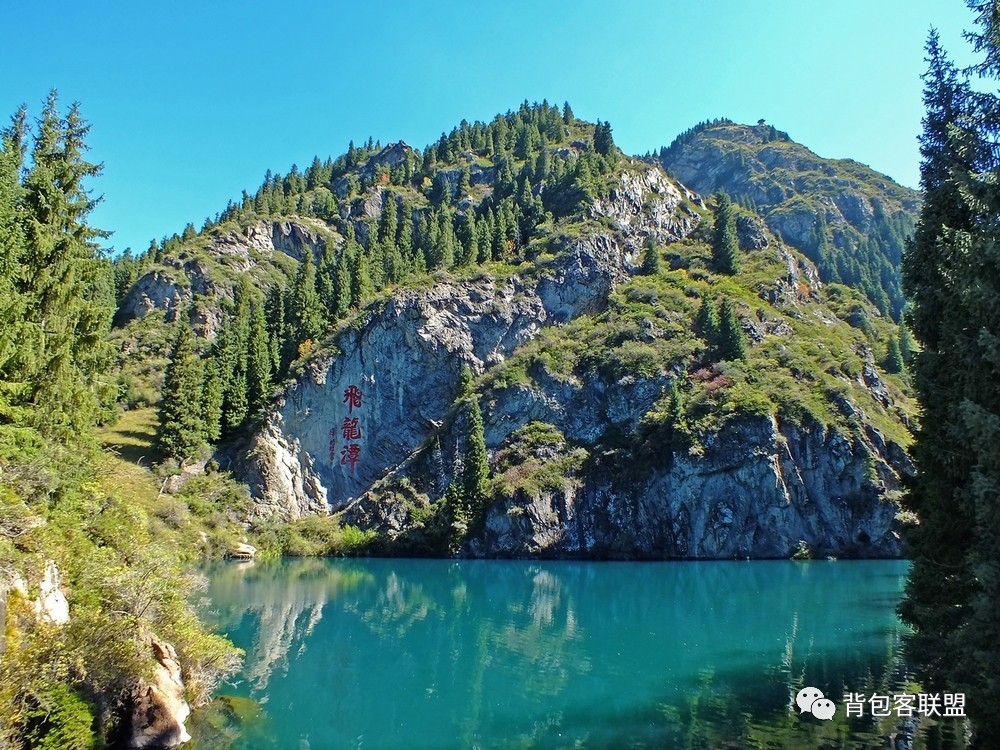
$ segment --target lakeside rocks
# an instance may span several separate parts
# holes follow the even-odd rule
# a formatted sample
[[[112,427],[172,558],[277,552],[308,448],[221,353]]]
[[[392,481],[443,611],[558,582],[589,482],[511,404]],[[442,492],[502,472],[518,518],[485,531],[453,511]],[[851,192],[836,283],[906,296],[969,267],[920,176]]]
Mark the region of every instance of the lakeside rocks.
[[[154,635],[150,635],[148,641],[155,664],[152,678],[148,683],[138,686],[133,693],[130,715],[129,748],[136,750],[159,750],[176,747],[192,739],[185,728],[185,722],[192,711],[185,698],[185,690],[177,655],[173,646],[159,639]]]

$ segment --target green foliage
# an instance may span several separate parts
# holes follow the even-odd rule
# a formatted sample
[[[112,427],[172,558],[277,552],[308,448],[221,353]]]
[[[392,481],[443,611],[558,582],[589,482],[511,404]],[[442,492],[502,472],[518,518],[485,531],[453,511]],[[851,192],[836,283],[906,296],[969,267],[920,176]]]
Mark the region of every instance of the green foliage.
[[[887,349],[887,353],[884,366],[887,372],[895,374],[902,372],[904,368],[904,361],[902,356],[897,338],[891,337],[888,342]]]
[[[701,336],[710,346],[714,346],[718,340],[719,336],[719,322],[718,313],[715,306],[707,296],[703,296],[695,321],[696,329]]]
[[[31,135],[23,108],[15,115],[12,125],[2,133],[0,157],[0,345],[0,431],[32,426],[68,440],[87,430],[99,414],[102,402],[115,399],[102,376],[109,362],[107,335],[114,304],[113,272],[95,242],[106,234],[87,225],[87,217],[96,203],[88,193],[87,181],[99,174],[101,166],[85,161],[87,126],[75,104],[63,118],[59,114],[55,91],[49,95],[35,131],[28,164],[24,161]]]
[[[194,347],[194,336],[188,324],[181,324],[178,329],[169,364],[166,371],[160,419],[159,446],[165,455],[181,461],[189,460],[195,456],[207,437],[203,415],[203,391],[204,375],[201,361]]]
[[[712,244],[712,259],[714,268],[719,272],[731,275],[737,273],[739,269],[739,248],[736,230],[736,214],[735,209],[728,195],[724,192],[719,192],[716,196],[716,207],[714,213],[714,230]]]
[[[26,731],[24,739],[33,750],[92,750],[96,745],[93,730],[95,719],[92,707],[78,694],[64,684],[57,683],[37,697],[37,704],[33,705],[25,711],[25,719]]]
[[[484,512],[489,498],[490,482],[490,474],[482,414],[477,400],[474,398],[469,401],[467,409],[467,429],[465,439],[464,468],[462,480],[463,500],[468,510],[469,517],[475,519]]]
[[[189,602],[195,584],[178,566],[174,535],[152,534],[154,523],[129,494],[129,484],[112,482],[103,472],[106,460],[94,447],[94,419],[106,413],[109,326],[116,281],[121,285],[137,271],[126,262],[117,270],[102,258],[95,242],[104,235],[86,225],[86,218],[95,203],[85,184],[100,168],[83,160],[87,130],[76,105],[60,118],[53,92],[39,120],[29,164],[25,165],[27,129],[23,110],[3,136],[0,166],[0,554],[5,577],[22,577],[34,594],[47,560],[55,561],[70,594],[70,621],[60,626],[39,618],[27,598],[15,590],[5,593],[4,651],[0,664],[0,746],[15,748],[103,748],[109,713],[97,709],[112,706],[149,675],[152,657],[146,637],[154,634],[175,644],[184,666],[190,701],[198,703],[235,669],[238,654],[227,641],[203,631]],[[202,372],[191,330],[183,321],[173,337],[173,358],[167,367],[163,427],[164,448],[186,458],[203,439]],[[160,347],[171,346],[164,335],[149,366],[159,366]],[[139,459],[153,459],[150,424],[150,436]]]
[[[987,747],[1000,730],[996,706],[1000,698],[1000,685],[995,676],[1000,665],[996,634],[1000,616],[1000,515],[997,504],[1000,488],[1000,398],[995,384],[1000,340],[996,301],[1000,296],[998,269],[1000,240],[995,207],[1000,204],[995,146],[1000,97],[971,90],[968,79],[959,75],[932,31],[927,46],[929,67],[923,81],[926,112],[921,140],[923,204],[918,225],[904,256],[904,283],[913,303],[906,317],[922,349],[913,355],[912,376],[924,412],[912,452],[918,475],[909,485],[903,503],[919,520],[906,534],[914,557],[900,614],[914,629],[907,645],[930,687],[966,692],[976,746]],[[970,1],[979,29],[966,36],[986,59],[975,72],[994,81],[1000,77],[1000,37],[995,2]]]
[[[723,299],[719,309],[719,334],[718,353],[720,358],[726,360],[746,359],[747,353],[745,336],[737,318],[729,297]]]
[[[645,248],[642,269],[643,274],[648,275],[656,275],[660,273],[661,269],[661,260],[660,251],[655,242],[654,238],[651,236],[645,240]]]

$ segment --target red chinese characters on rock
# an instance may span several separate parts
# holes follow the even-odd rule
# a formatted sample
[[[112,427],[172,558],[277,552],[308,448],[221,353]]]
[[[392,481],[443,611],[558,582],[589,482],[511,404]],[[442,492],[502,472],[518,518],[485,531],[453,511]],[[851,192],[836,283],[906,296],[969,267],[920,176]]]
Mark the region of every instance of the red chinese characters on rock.
[[[341,465],[349,465],[352,474],[356,464],[360,457],[360,444],[351,444],[344,447],[341,451]]]
[[[358,417],[346,416],[340,426],[339,430],[343,439],[350,442],[340,450],[340,465],[348,467],[353,475],[356,465],[360,459],[361,447],[360,441],[363,437]],[[349,415],[353,414],[354,410],[362,408],[363,400],[363,392],[357,385],[351,384],[344,390],[343,403],[347,405]],[[335,445],[336,441],[336,429],[331,429],[330,433],[331,437],[330,445],[331,461],[336,461]]]
[[[344,440],[360,440],[362,436],[360,428],[358,424],[359,421],[357,417],[353,418],[345,417],[342,424],[341,429]]]
[[[348,405],[349,413],[353,413],[353,410],[362,406],[363,393],[357,385],[351,384],[344,392],[343,402]]]

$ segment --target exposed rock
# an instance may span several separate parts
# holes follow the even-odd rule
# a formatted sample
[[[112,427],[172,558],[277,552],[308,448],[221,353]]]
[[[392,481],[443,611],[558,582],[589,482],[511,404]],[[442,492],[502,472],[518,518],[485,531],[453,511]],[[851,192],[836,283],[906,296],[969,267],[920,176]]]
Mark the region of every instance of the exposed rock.
[[[261,515],[279,514],[288,518],[343,509],[403,462],[435,432],[455,399],[461,364],[468,364],[476,374],[501,362],[545,326],[603,309],[609,292],[635,268],[641,249],[641,238],[650,233],[678,239],[695,226],[697,220],[683,209],[684,193],[652,169],[652,174],[627,176],[618,192],[599,209],[628,228],[620,234],[599,233],[577,238],[560,249],[556,259],[532,277],[491,278],[484,275],[460,284],[443,280],[430,289],[403,289],[356,327],[342,332],[335,341],[339,355],[312,362],[308,373],[293,383],[253,440],[246,472]],[[355,385],[364,396],[356,411],[345,405],[344,391]],[[358,439],[345,439],[344,420],[357,418]],[[351,443],[361,447],[353,466],[346,450]],[[640,218],[650,205],[657,206],[651,221]]]
[[[373,174],[375,170],[378,166],[384,166],[390,168],[395,167],[405,162],[408,155],[413,153],[413,149],[403,141],[399,141],[394,143],[387,145],[380,151],[369,158],[362,170],[363,174]]]
[[[684,202],[693,202],[696,196],[685,187],[668,179],[661,170],[652,168],[641,172],[626,171],[608,197],[595,200],[590,210],[592,215],[610,219],[616,229],[629,241],[635,241],[639,235],[651,234],[657,242],[664,243],[676,241],[688,235],[696,227],[699,220],[698,214],[684,206]]]
[[[151,651],[156,663],[151,681],[136,688],[133,694],[130,718],[129,747],[138,750],[146,748],[157,750],[175,747],[192,739],[185,729],[185,722],[190,714],[190,707],[185,698],[185,689],[176,652],[172,645],[159,640],[155,635],[150,635],[149,642]]]
[[[61,625],[68,623],[70,618],[68,602],[61,588],[61,575],[54,561],[50,560],[45,563],[45,570],[39,586],[39,594],[33,605],[35,613],[40,621]]]
[[[898,488],[898,473],[864,436],[852,437],[814,425],[808,428],[761,418],[739,420],[717,435],[702,456],[677,456],[666,467],[652,468],[644,480],[624,487],[620,472],[605,470],[567,479],[563,487],[530,495],[520,492],[505,505],[493,505],[487,516],[484,534],[468,543],[466,553],[476,556],[628,557],[643,558],[788,558],[802,540],[815,554],[897,556],[901,549],[895,526],[896,505],[883,499],[886,488]]]
[[[768,247],[769,243],[765,225],[757,219],[741,214],[737,216],[736,224],[738,240],[740,249],[744,251],[759,250]]]
[[[643,419],[664,397],[673,375],[601,374],[598,367],[557,377],[540,366],[507,382],[502,369],[483,404],[486,443],[495,463],[519,429],[534,420],[555,426],[565,439],[566,472],[530,493],[522,489],[488,511],[483,534],[462,549],[468,555],[660,557],[788,557],[802,541],[817,554],[889,556],[900,553],[895,524],[897,506],[886,497],[899,486],[903,448],[860,427],[825,428],[744,415],[721,418],[716,432],[702,435],[690,451],[661,448],[638,432]],[[666,243],[683,238],[697,226],[692,194],[651,169],[626,172],[619,184],[592,205],[586,231],[552,242],[553,259],[524,273],[500,279],[482,275],[459,282],[441,273],[431,288],[401,288],[323,346],[333,353],[312,359],[306,371],[291,384],[237,462],[255,497],[254,514],[287,518],[344,511],[344,521],[395,535],[407,533],[413,509],[440,495],[459,463],[464,415],[454,410],[462,364],[479,374],[502,363],[543,328],[607,309],[609,292],[636,270],[647,236]],[[779,306],[818,302],[816,268],[779,242],[773,252],[785,260],[786,274],[760,293]],[[743,327],[752,342],[793,332],[787,322],[744,316]],[[655,341],[668,330],[658,323],[638,324],[636,338]]]
[[[252,560],[257,554],[257,548],[244,542],[234,545],[226,554],[227,557],[247,560]]]

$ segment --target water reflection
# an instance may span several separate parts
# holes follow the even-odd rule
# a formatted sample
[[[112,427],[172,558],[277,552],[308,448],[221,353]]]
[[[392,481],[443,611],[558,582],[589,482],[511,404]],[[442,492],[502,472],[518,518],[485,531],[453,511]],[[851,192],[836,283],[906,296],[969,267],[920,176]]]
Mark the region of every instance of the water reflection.
[[[229,690],[266,702],[266,722],[234,747],[376,748],[817,747],[884,747],[893,725],[846,717],[842,709],[831,723],[792,711],[797,690],[811,684],[839,703],[845,692],[907,692],[907,671],[899,656],[902,629],[893,612],[906,572],[901,562],[589,563],[410,560],[290,560],[246,569],[224,567],[211,571],[210,596],[221,628],[249,652],[242,680]],[[927,722],[917,748],[931,732]]]

